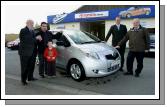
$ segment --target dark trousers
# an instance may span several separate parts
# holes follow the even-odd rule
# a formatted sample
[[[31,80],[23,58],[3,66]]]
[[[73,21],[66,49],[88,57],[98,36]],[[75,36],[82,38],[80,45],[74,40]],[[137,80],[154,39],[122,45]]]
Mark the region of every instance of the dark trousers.
[[[38,54],[39,60],[39,75],[42,76],[45,74],[43,73],[47,74],[47,64],[43,55],[43,54],[38,53],[40,54]]]
[[[51,76],[56,75],[56,68],[55,61],[50,61],[52,62],[47,62],[47,72],[48,76]]]
[[[35,66],[35,57],[36,57],[34,53],[32,56],[24,56],[20,55],[21,70],[21,80],[22,82],[26,82],[27,78],[30,79],[34,78],[33,77],[33,74]]]
[[[125,45],[124,47],[118,48],[117,49],[120,54],[121,58],[121,68],[119,69],[122,69],[124,65],[124,59],[125,49]]]
[[[134,58],[136,58],[137,62],[137,69],[135,70],[136,74],[140,74],[143,68],[143,61],[145,52],[135,52],[129,51],[127,58],[127,69],[129,73],[133,73],[133,66]]]

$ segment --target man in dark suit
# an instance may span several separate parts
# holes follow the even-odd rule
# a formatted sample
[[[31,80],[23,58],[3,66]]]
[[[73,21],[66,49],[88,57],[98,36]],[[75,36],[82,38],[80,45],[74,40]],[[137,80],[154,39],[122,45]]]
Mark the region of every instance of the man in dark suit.
[[[121,24],[120,23],[121,19],[120,21],[120,17],[116,17],[115,22],[116,20],[116,24],[110,27],[110,28],[105,40],[107,41],[111,35],[112,33],[112,45],[113,47],[117,46],[118,42],[120,42],[126,34],[127,33],[127,29],[125,25]],[[126,45],[126,43],[124,43],[118,50],[121,56],[121,66],[120,71],[123,71],[123,68],[122,70],[124,63],[124,56]]]
[[[39,64],[39,75],[43,78],[45,77],[44,74],[47,74],[47,69],[46,62],[44,58],[44,51],[47,46],[48,42],[48,41],[52,41],[52,34],[49,30],[48,32],[48,24],[46,22],[42,22],[41,25],[41,27],[38,33],[36,33],[36,38],[38,38],[37,42],[38,50]]]
[[[33,30],[33,26],[34,22],[31,20],[27,20],[26,25],[26,27],[22,29],[21,30],[19,36],[20,42],[19,51],[18,51],[20,56],[21,68],[21,81],[23,85],[27,85],[27,78],[29,82],[30,81],[38,80],[34,78],[33,75],[35,65],[36,51],[36,42],[35,35]]]

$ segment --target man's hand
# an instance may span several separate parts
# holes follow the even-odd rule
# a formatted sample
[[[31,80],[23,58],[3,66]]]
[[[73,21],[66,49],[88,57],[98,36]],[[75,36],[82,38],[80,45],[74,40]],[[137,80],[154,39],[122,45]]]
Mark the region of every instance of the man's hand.
[[[150,51],[146,50],[144,51],[147,53]]]
[[[120,48],[120,46],[115,46],[115,48]]]
[[[42,39],[41,35],[39,35],[35,38],[40,41],[42,40]]]

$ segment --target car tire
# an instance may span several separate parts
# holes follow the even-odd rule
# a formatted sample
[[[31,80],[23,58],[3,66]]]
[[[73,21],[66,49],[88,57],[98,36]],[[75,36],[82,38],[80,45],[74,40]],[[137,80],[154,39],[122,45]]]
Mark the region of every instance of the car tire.
[[[85,71],[82,65],[79,61],[72,61],[69,65],[68,72],[69,70],[70,76],[73,78],[71,79],[75,79],[74,80],[79,82],[84,80],[85,78]]]

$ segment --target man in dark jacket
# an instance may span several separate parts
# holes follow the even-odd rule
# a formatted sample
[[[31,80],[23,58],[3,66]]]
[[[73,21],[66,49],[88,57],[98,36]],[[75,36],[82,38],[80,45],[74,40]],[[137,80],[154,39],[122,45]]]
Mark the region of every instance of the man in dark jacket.
[[[18,51],[20,56],[21,68],[21,81],[23,85],[27,85],[27,77],[29,82],[30,81],[36,80],[33,76],[34,69],[35,65],[36,49],[36,42],[35,35],[33,30],[33,26],[34,22],[31,20],[27,20],[26,25],[26,27],[22,29],[21,30],[19,36],[20,42],[19,51]]]
[[[145,28],[141,26],[140,25],[140,20],[138,19],[134,19],[133,22],[133,28],[128,31],[126,35],[118,44],[119,45],[115,47],[118,48],[119,48],[125,43],[129,40],[129,52],[127,58],[127,73],[126,71],[125,75],[133,75],[133,66],[134,58],[136,58],[137,62],[137,69],[135,71],[135,76],[138,77],[142,70],[143,66],[143,61],[145,52],[148,52],[149,48],[149,36],[146,28]]]
[[[52,41],[52,36],[51,32],[49,32],[47,28],[48,28],[48,24],[46,22],[42,22],[41,25],[40,31],[37,33],[36,34],[36,38],[38,39],[37,44],[38,50],[39,64],[39,74],[42,78],[46,77],[44,75],[44,70],[46,75],[47,74],[47,70],[46,72],[47,68],[45,67],[47,67],[45,62],[44,55],[44,51],[47,46],[48,41]]]
[[[120,17],[116,17],[115,22],[116,20],[116,24],[110,27],[110,28],[105,40],[107,41],[111,35],[112,33],[112,46],[116,47],[115,46],[119,43],[117,42],[120,42],[126,34],[127,33],[127,29],[125,25],[121,24],[120,23]],[[124,43],[118,50],[121,56],[121,66],[120,71],[123,71],[123,68],[122,70],[124,63],[124,56],[126,45],[126,43]]]

